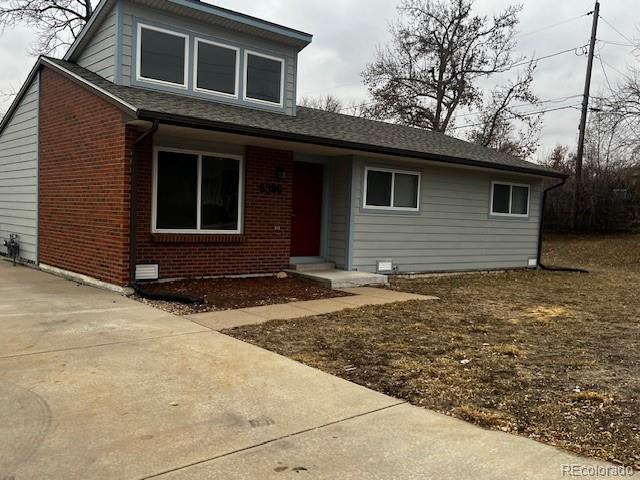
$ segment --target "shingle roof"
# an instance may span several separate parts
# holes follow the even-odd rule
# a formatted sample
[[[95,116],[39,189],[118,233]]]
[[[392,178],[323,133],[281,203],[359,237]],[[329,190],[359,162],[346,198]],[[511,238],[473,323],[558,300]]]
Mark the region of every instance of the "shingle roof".
[[[453,163],[479,166],[561,178],[565,175],[547,167],[526,161],[510,155],[435,132],[304,107],[297,107],[297,114],[293,116],[224,104],[182,95],[117,85],[73,63],[57,59],[45,59],[132,107],[139,118],[160,120],[178,124],[203,126],[218,130],[345,148]]]

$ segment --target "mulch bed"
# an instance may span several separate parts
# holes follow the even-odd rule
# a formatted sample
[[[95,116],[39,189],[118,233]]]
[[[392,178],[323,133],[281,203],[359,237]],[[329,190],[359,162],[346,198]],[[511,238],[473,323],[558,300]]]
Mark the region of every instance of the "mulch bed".
[[[198,279],[146,284],[144,289],[155,292],[175,293],[203,298],[206,303],[198,305],[192,305],[138,298],[142,302],[176,314],[183,315],[213,311],[234,309],[291,302],[348,296],[348,293],[329,289],[314,281],[298,277],[279,278],[273,277],[257,277],[255,278],[238,278]]]
[[[545,242],[545,262],[550,265],[577,266],[591,270],[590,274],[530,271],[394,280],[393,289],[441,297],[439,302],[410,302],[362,308],[296,321],[274,321],[261,325],[241,327],[226,333],[373,389],[486,427],[519,434],[585,455],[640,468],[640,244],[640,236],[554,237]]]

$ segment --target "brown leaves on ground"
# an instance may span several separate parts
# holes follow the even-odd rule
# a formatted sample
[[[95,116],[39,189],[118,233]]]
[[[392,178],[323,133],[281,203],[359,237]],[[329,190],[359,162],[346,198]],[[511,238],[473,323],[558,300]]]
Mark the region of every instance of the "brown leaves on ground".
[[[262,346],[347,379],[416,404],[465,419],[488,428],[510,431],[584,454],[640,468],[640,294],[640,236],[554,238],[546,243],[547,264],[587,267],[591,274],[529,271],[394,280],[393,289],[440,296],[440,302],[410,302],[366,307],[298,321],[278,321],[231,330],[230,335]]]

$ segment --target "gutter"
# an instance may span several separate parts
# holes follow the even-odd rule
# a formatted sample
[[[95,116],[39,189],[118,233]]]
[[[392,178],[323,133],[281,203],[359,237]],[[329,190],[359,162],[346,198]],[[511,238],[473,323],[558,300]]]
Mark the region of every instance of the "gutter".
[[[543,192],[541,205],[540,218],[538,239],[537,260],[537,268],[546,271],[565,272],[590,273],[586,270],[576,268],[554,267],[548,267],[541,262],[542,250],[542,241],[544,221],[544,215],[547,193],[566,184],[567,176],[565,176],[560,183],[558,183],[547,188]]]
[[[383,154],[408,158],[438,162],[442,163],[486,168],[494,170],[500,170],[539,176],[566,179],[568,175],[558,172],[541,170],[530,168],[468,159],[436,154],[426,154],[413,151],[389,147],[385,147],[314,136],[310,135],[276,131],[243,125],[231,124],[223,122],[170,114],[141,109],[137,111],[137,119],[149,121],[160,120],[163,124],[219,131],[225,133],[239,134],[269,139],[280,140],[354,150],[363,152]]]

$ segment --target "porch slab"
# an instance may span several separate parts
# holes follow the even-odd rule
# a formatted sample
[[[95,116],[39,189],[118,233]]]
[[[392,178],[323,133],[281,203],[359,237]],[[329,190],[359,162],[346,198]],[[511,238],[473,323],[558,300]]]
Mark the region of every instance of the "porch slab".
[[[336,269],[321,269],[312,271],[304,270],[291,270],[288,273],[319,282],[333,289],[341,289],[366,286],[384,286],[388,284],[388,279],[386,275],[376,274],[365,272],[338,270]]]
[[[419,295],[374,288],[361,287],[345,289],[351,296],[295,302],[285,304],[271,305],[232,310],[210,312],[187,315],[188,319],[199,325],[218,331],[242,326],[259,324],[272,320],[283,320],[301,318],[337,312],[339,311],[371,305],[378,305],[411,300],[438,300],[438,297]]]

